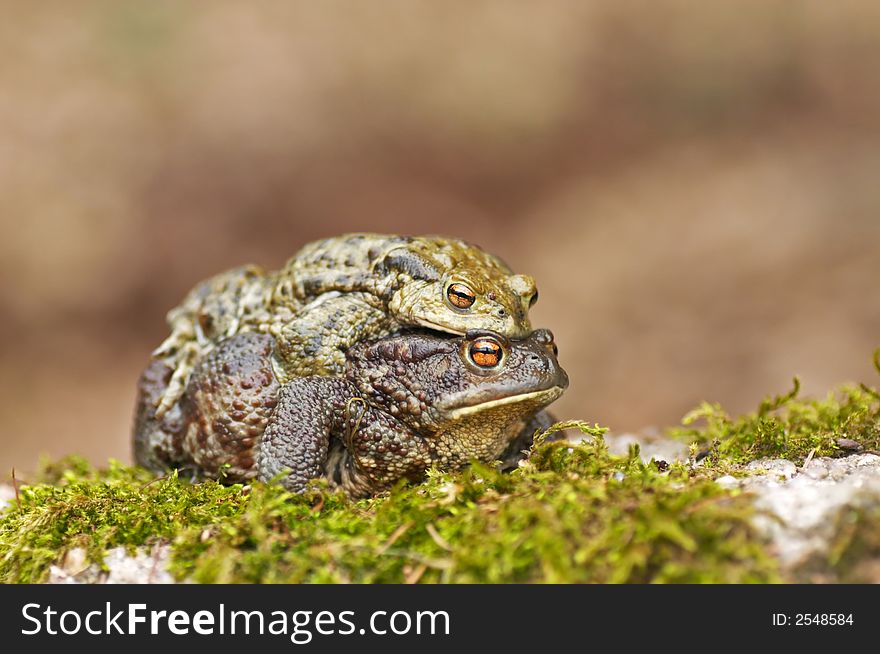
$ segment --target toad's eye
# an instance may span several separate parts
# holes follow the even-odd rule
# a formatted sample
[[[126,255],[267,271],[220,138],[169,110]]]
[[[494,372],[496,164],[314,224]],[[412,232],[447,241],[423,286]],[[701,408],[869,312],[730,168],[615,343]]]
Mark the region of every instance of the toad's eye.
[[[448,287],[446,292],[448,301],[455,307],[459,309],[468,309],[475,303],[476,296],[472,289],[466,285],[461,283],[453,283]]]
[[[485,369],[496,367],[500,363],[502,356],[502,347],[497,341],[487,338],[479,338],[471,343],[468,350],[470,359],[478,366]]]
[[[539,295],[537,290],[536,289],[530,300],[530,307],[534,306],[534,305],[538,300]]]

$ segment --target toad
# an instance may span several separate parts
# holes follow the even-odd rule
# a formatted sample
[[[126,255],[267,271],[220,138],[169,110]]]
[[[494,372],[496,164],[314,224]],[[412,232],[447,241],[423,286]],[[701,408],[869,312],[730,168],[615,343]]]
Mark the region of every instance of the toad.
[[[518,342],[492,331],[472,330],[462,337],[451,337],[425,331],[408,333],[354,346],[348,350],[343,371],[339,376],[304,376],[282,383],[272,367],[277,347],[271,335],[247,332],[225,339],[197,364],[178,405],[159,419],[150,408],[171,380],[173,369],[158,359],[144,373],[138,411],[135,448],[137,462],[155,470],[188,466],[207,476],[234,481],[279,479],[288,490],[301,493],[311,479],[321,478],[357,497],[384,491],[402,480],[419,481],[430,467],[457,471],[473,460],[515,463],[536,432],[553,422],[543,409],[562,395],[569,382],[559,363],[552,333],[540,328]]]

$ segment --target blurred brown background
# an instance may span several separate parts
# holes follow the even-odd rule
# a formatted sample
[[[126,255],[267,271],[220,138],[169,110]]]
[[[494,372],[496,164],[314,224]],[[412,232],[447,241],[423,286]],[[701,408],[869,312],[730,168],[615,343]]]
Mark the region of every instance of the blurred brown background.
[[[813,394],[844,380],[873,380],[870,353],[880,342],[880,4],[873,2],[442,2],[70,2],[0,2],[0,300],[0,467],[33,470],[39,454],[84,453],[97,462],[112,456],[126,460],[135,381],[150,352],[165,336],[164,315],[197,280],[244,262],[276,267],[308,240],[354,230],[449,234],[475,241],[538,279],[542,298],[533,311],[535,325],[553,328],[573,384],[556,413],[598,421],[617,430],[672,424],[701,399],[720,400],[733,411],[748,410],[766,393],[786,390],[795,372]]]

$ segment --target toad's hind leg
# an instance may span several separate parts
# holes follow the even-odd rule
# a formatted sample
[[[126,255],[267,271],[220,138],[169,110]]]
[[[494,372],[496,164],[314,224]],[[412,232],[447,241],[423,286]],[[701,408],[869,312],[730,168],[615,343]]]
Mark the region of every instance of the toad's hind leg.
[[[326,476],[333,485],[339,486],[353,496],[366,496],[389,488],[402,479],[416,480],[422,478],[431,462],[430,450],[424,440],[393,417],[368,406],[351,383],[338,377],[312,377],[294,379],[282,388],[277,407],[266,429],[260,454],[259,479],[268,481],[277,477],[289,491],[304,492],[309,480]]]
[[[163,360],[153,360],[143,373],[139,381],[136,405],[133,446],[134,459],[137,464],[157,472],[162,471],[175,464],[180,455],[177,446],[182,426],[180,407],[176,404],[160,418],[156,413],[156,408],[167,389],[173,374],[172,368]]]
[[[205,475],[230,481],[239,481],[255,477],[264,430],[274,411],[281,386],[274,373],[271,360],[275,341],[270,335],[245,332],[222,341],[200,361],[193,371],[180,403],[184,424],[181,447],[187,460],[195,464]]]

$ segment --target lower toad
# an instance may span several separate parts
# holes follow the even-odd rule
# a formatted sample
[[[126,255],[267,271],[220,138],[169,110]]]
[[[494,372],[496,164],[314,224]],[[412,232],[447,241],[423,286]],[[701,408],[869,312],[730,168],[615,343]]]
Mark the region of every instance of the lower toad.
[[[134,452],[138,463],[155,470],[190,466],[202,474],[231,481],[279,479],[288,490],[301,493],[311,479],[322,477],[356,497],[384,491],[402,479],[420,481],[428,469],[457,470],[474,460],[514,463],[538,431],[553,422],[543,409],[562,395],[569,379],[558,363],[552,333],[538,329],[522,341],[511,341],[494,332],[473,331],[462,337],[448,337],[424,332],[410,333],[352,347],[347,354],[344,374],[338,377],[310,376],[280,384],[271,365],[275,343],[271,335],[246,332],[226,339],[198,363],[178,404],[159,419],[153,410],[174,372],[159,359],[146,370],[141,380]]]

